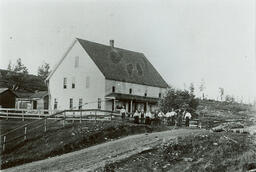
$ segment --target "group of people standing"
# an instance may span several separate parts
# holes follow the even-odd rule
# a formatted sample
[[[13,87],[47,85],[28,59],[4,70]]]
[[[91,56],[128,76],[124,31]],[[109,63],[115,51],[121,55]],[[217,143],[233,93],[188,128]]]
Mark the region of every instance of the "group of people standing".
[[[191,113],[186,110],[186,109],[183,110],[179,109],[175,109],[177,110],[172,109],[172,110],[167,112],[165,115],[165,117],[163,114],[163,118],[164,116],[167,124],[167,125],[171,125],[180,126],[182,125],[183,118],[185,121],[185,126],[189,127],[189,122],[192,117]]]
[[[128,115],[134,118],[134,123],[139,124],[146,124],[150,125],[153,122],[157,122],[155,123],[160,124],[162,123],[171,126],[182,126],[182,122],[184,118],[185,122],[185,126],[189,127],[189,122],[192,116],[190,112],[189,113],[186,109],[180,110],[182,109],[175,109],[177,110],[172,109],[172,110],[167,112],[166,114],[161,111],[158,112],[158,111],[153,112],[147,111],[145,114],[144,110],[138,111],[137,109],[134,114],[130,114]],[[126,116],[126,111],[124,107],[120,110],[120,112],[123,120]]]

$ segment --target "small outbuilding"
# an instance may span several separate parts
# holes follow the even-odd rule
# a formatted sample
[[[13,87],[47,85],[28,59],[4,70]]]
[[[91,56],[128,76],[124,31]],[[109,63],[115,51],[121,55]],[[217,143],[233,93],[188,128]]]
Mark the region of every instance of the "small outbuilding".
[[[42,109],[47,110],[49,105],[49,103],[48,99],[49,99],[48,95],[48,91],[37,91],[37,92],[30,96],[30,99],[32,103],[32,108],[35,109]]]
[[[18,93],[17,91],[17,95],[18,97],[16,101],[16,108],[19,109],[28,109],[47,110],[49,105],[49,103],[48,99],[49,99],[48,95],[48,91],[37,91],[34,93]]]
[[[7,88],[0,88],[0,107],[3,108],[15,108],[15,101],[17,96],[11,89]]]

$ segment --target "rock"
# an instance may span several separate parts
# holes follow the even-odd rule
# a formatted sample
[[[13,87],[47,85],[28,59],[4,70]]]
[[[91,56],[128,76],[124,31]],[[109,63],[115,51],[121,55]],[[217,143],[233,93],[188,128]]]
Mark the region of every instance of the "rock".
[[[187,162],[192,162],[194,160],[191,158],[184,158],[183,160]]]
[[[217,143],[213,143],[214,146],[217,146],[219,144]]]
[[[75,136],[75,133],[73,131],[71,135],[74,136]]]
[[[167,168],[170,164],[167,164],[163,166],[163,168]]]

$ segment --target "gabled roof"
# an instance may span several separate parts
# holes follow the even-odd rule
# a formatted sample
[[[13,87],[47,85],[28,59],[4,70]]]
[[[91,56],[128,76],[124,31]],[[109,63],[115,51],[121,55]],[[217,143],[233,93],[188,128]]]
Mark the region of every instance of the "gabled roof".
[[[86,52],[94,62],[105,77],[106,79],[125,82],[133,83],[151,86],[166,88],[168,85],[158,72],[148,60],[143,53],[136,52],[118,48],[84,40],[77,38],[78,41]],[[56,69],[64,59],[68,52],[67,52],[61,60],[53,71],[46,80],[50,78]],[[74,44],[70,47],[72,48]]]
[[[0,88],[0,94],[8,90],[10,88]]]
[[[113,80],[133,83],[146,85],[166,88],[168,85],[157,71],[144,55],[143,53],[136,52],[122,49],[104,45],[84,40],[78,39],[79,42],[106,78],[107,79]]]
[[[1,94],[8,90],[11,92],[17,97],[17,94],[15,92],[8,88],[0,88],[0,94]]]

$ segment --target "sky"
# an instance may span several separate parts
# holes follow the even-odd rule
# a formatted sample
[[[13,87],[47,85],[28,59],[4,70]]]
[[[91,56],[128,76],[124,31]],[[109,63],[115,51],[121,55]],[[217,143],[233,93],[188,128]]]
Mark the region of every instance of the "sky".
[[[256,14],[256,2],[252,0],[138,0],[75,0],[70,1],[58,0],[0,0],[0,68],[6,69],[9,62],[15,63],[17,58],[21,58],[23,63],[28,67],[30,73],[36,74],[38,68],[43,62],[47,62],[53,67],[60,59],[76,37],[108,45],[110,39],[114,39],[116,47],[127,49],[144,53],[149,60],[169,84],[177,88],[188,89],[190,83],[194,83],[197,95],[199,95],[198,88],[203,79],[205,86],[205,95],[215,99],[219,97],[219,87],[224,88],[225,94],[233,95],[237,100],[252,101],[256,98]]]

